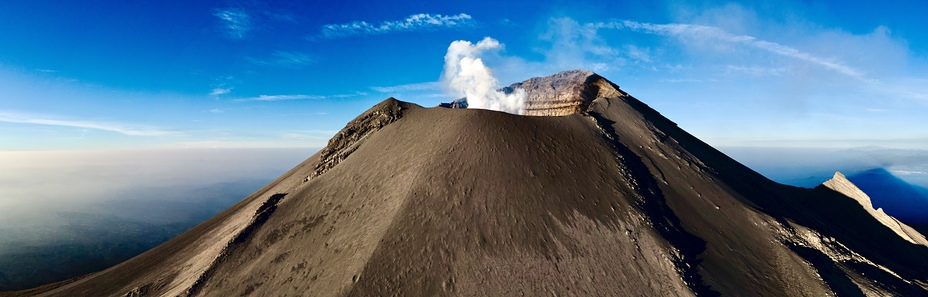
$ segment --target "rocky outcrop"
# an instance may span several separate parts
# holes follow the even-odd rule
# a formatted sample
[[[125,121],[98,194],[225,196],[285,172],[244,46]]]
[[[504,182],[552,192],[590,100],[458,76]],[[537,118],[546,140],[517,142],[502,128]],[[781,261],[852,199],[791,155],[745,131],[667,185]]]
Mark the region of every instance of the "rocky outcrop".
[[[391,97],[376,105],[350,122],[331,139],[326,147],[320,151],[319,161],[315,167],[314,171],[304,179],[304,182],[322,174],[335,166],[342,160],[355,151],[360,143],[365,137],[402,117],[402,111],[409,108],[409,103],[401,102]]]
[[[622,97],[629,96],[617,86],[595,73],[585,70],[571,70],[561,72],[550,76],[533,78],[499,89],[509,95],[517,89],[523,89],[526,94],[524,115],[533,116],[561,116],[584,112],[588,109],[593,100],[600,98]],[[462,98],[449,103],[441,103],[439,107],[452,108],[468,108],[466,98]]]
[[[881,223],[892,230],[898,235],[908,241],[917,244],[928,246],[928,241],[924,236],[914,229],[907,225],[899,221],[895,218],[887,214],[881,209],[874,209],[871,202],[870,197],[850,181],[840,172],[836,172],[833,178],[823,183],[824,186],[855,200],[863,206],[865,210],[869,213]]]
[[[620,97],[627,96],[619,87],[593,72],[584,70],[573,70],[561,72],[550,76],[532,78],[501,89],[508,94],[519,88],[526,91],[525,115],[536,116],[560,116],[583,112],[587,110],[593,100],[600,98]]]

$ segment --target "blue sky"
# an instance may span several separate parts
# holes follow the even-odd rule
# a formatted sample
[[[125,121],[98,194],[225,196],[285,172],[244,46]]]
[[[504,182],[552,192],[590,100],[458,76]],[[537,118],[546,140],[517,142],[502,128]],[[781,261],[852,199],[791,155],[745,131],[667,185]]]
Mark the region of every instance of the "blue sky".
[[[928,149],[928,51],[928,19],[923,17],[928,8],[924,1],[867,3],[786,1],[724,2],[649,1],[645,3],[562,1],[514,1],[504,4],[476,1],[425,1],[421,3],[322,1],[307,3],[248,1],[161,1],[150,3],[119,1],[12,1],[0,2],[0,150],[56,150],[133,148],[240,147],[321,147],[345,123],[370,106],[390,96],[430,107],[452,98],[440,82],[445,52],[455,39],[476,42],[489,35],[505,46],[481,57],[503,84],[577,68],[594,70],[665,115],[696,136],[717,146],[851,147],[874,145],[888,147]]]

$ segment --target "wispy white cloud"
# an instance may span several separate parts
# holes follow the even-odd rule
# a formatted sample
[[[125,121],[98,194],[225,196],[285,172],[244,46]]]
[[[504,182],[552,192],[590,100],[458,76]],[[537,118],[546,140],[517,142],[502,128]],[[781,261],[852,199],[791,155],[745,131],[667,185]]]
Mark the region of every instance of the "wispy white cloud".
[[[433,91],[441,89],[441,84],[438,82],[424,82],[420,83],[416,83],[400,85],[393,86],[379,87],[378,86],[370,87],[373,90],[382,93],[394,93],[398,92],[421,91]]]
[[[316,95],[294,94],[292,95],[260,95],[256,97],[246,98],[240,99],[235,101],[278,101],[301,100],[325,99],[327,96]]]
[[[247,60],[252,63],[257,65],[287,68],[300,68],[315,62],[315,59],[311,56],[307,54],[298,52],[276,51],[270,57],[265,59],[249,58]]]
[[[251,101],[281,101],[304,100],[316,100],[329,99],[348,98],[360,96],[365,96],[368,94],[364,92],[356,92],[358,93],[347,94],[325,95],[317,95],[297,94],[275,95],[260,95],[256,97],[244,98],[237,99],[232,101],[240,102]]]
[[[617,21],[590,24],[593,28],[625,29],[652,34],[677,37],[683,39],[696,39],[702,41],[741,44],[782,56],[789,57],[824,67],[848,76],[860,79],[867,79],[865,73],[860,70],[833,59],[817,56],[788,46],[773,42],[759,39],[753,36],[733,34],[721,28],[702,25],[673,23],[669,24],[660,24],[644,23],[627,20]]]
[[[928,78],[898,78],[898,77],[891,80],[884,80],[875,82],[867,85],[868,88],[879,93],[888,94],[892,97],[912,99],[923,102],[928,102]]]
[[[570,18],[553,18],[548,21],[548,30],[539,36],[540,39],[551,43],[551,48],[544,52],[546,64],[551,64],[563,69],[580,68],[592,69],[594,71],[606,71],[603,66],[608,65],[620,66],[624,64],[620,54],[616,49],[607,45],[596,33],[595,29],[585,26]]]
[[[907,175],[924,175],[928,174],[928,173],[922,171],[904,170],[892,170],[891,172],[896,174]]]
[[[227,36],[233,39],[242,39],[246,37],[248,32],[252,29],[252,25],[251,16],[243,10],[239,8],[226,8],[224,9],[216,9],[213,14],[223,22],[223,27]]]
[[[780,76],[787,72],[787,68],[783,67],[767,67],[755,66],[733,65],[727,65],[724,69],[731,72],[748,74],[756,76]]]
[[[132,136],[160,136],[175,135],[179,133],[168,131],[156,128],[119,123],[73,120],[59,120],[24,114],[5,112],[0,112],[0,122],[44,125],[91,129],[115,132]]]
[[[707,81],[704,79],[684,78],[675,78],[673,79],[663,79],[659,80],[662,82],[673,83],[701,83]]]
[[[228,94],[230,93],[232,88],[225,88],[217,87],[212,90],[209,95],[212,96],[218,96]]]
[[[474,25],[474,21],[470,15],[463,13],[455,15],[448,15],[419,13],[412,15],[402,20],[396,21],[386,21],[379,24],[372,24],[365,21],[357,21],[341,24],[330,24],[322,26],[322,37],[329,38],[337,38],[361,35],[372,35],[385,34],[394,32],[435,30],[445,28],[456,28],[469,27]]]

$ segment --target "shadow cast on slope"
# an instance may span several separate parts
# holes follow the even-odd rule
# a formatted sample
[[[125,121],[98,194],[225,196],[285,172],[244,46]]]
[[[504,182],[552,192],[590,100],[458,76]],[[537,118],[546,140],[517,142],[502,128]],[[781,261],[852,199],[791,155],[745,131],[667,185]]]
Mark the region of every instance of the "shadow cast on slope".
[[[663,238],[676,248],[679,249],[680,255],[674,255],[674,263],[682,275],[687,286],[698,296],[721,296],[705,284],[698,270],[698,266],[702,261],[698,256],[706,250],[706,241],[686,231],[673,211],[667,206],[666,199],[649,169],[644,163],[641,158],[618,140],[614,127],[615,122],[610,120],[595,112],[589,112],[588,114],[604,133],[603,138],[613,146],[623,164],[630,172],[629,179],[637,182],[637,191],[641,196],[637,203]]]
[[[711,160],[714,165],[709,172],[740,195],[743,203],[771,216],[788,228],[788,220],[818,231],[822,236],[832,237],[864,257],[899,274],[902,279],[928,280],[928,248],[909,243],[880,223],[862,208],[860,204],[844,195],[820,186],[814,189],[801,188],[780,184],[768,179],[717,150],[688,133],[647,105],[632,97],[625,101],[645,117],[658,129],[677,141],[682,148],[700,160]],[[916,285],[903,282],[896,277],[886,278],[877,277],[879,282],[897,284],[900,292],[912,291],[925,292]],[[809,254],[797,253],[808,261],[815,263],[819,270],[826,265],[814,257],[808,258]]]
[[[791,243],[786,244],[791,250],[804,259],[810,262],[818,272],[822,279],[837,296],[865,297],[865,295],[842,269],[826,255],[820,251],[815,249]]]

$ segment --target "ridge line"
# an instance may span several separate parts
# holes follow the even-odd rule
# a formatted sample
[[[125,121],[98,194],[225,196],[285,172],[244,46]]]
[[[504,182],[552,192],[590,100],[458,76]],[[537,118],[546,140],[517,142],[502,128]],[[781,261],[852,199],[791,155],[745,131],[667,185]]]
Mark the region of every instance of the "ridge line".
[[[626,146],[620,142],[612,124],[616,123],[597,112],[589,111],[582,114],[591,119],[593,123],[600,131],[604,140],[613,148],[617,155],[618,163],[625,164],[621,171],[629,181],[633,191],[637,194],[635,201],[657,232],[673,249],[670,255],[678,274],[682,277],[685,284],[696,296],[720,296],[720,293],[715,291],[704,282],[702,276],[697,269],[701,260],[696,257],[704,252],[706,243],[703,239],[686,231],[678,218],[666,203],[664,195],[650,171],[639,156]]]
[[[195,282],[184,292],[182,296],[190,297],[198,294],[204,284],[213,274],[218,266],[224,262],[234,250],[249,239],[251,234],[265,223],[273,213],[282,199],[288,194],[286,193],[276,193],[267,198],[256,211],[250,222],[246,225],[231,239],[226,244],[222,249],[219,254],[199,276]]]

